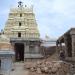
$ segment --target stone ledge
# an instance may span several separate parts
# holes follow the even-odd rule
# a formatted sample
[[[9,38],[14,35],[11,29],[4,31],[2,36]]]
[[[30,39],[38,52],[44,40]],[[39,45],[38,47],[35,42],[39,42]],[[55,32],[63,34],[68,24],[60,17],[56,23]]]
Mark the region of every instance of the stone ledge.
[[[42,58],[45,57],[41,54],[26,54],[25,53],[24,58]]]

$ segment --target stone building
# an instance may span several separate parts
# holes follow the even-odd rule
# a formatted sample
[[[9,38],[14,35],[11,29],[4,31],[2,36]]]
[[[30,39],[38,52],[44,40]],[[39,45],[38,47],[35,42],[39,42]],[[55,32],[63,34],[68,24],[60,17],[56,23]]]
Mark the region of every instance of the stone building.
[[[75,73],[75,28],[72,28],[69,30],[65,33],[63,33],[65,34],[58,38],[58,39],[56,43],[57,47],[57,51],[59,52],[60,50],[64,55],[65,56],[63,60],[66,61],[71,64],[70,71],[70,75],[74,75]],[[63,50],[63,45],[62,45],[63,43],[65,48]],[[59,48],[58,49],[58,47],[59,47]]]
[[[63,45],[62,45],[63,43],[65,47],[64,51],[65,57],[65,59],[71,60],[70,59],[75,61],[75,28],[72,28],[69,30],[65,33],[64,32],[64,36],[63,34],[62,36],[58,38],[57,43],[56,41],[57,46],[60,46],[60,50],[62,50]]]
[[[27,59],[36,59],[41,58],[43,57],[40,52],[40,43],[41,45],[40,35],[38,30],[37,25],[35,18],[35,15],[33,11],[33,6],[29,7],[28,8],[25,4],[25,7],[21,1],[18,2],[18,7],[14,8],[11,8],[10,11],[8,19],[5,25],[4,32],[3,32],[6,37],[9,38],[12,45],[13,47],[14,45],[15,55],[15,59],[21,61],[23,61]]]

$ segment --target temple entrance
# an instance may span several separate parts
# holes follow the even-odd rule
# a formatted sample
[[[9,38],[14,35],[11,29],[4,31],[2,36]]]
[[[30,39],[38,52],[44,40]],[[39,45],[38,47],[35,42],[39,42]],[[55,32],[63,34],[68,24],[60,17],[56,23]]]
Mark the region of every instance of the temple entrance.
[[[22,43],[15,43],[15,57],[16,61],[24,61],[24,44]]]

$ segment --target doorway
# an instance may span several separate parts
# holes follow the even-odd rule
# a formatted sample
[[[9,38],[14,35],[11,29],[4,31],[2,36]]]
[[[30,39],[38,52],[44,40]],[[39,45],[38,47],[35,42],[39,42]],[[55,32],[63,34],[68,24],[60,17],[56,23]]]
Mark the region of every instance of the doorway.
[[[15,57],[16,61],[24,61],[24,44],[22,43],[15,43]]]

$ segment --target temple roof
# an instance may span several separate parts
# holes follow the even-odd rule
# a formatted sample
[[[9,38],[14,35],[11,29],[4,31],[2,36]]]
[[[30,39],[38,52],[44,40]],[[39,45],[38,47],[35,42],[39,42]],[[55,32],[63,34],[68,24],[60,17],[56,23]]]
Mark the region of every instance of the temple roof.
[[[75,35],[75,28],[72,28],[70,29],[57,39],[57,43],[63,42],[61,43],[63,43],[65,38],[71,35]]]
[[[24,5],[22,1],[19,1],[18,3],[18,7],[14,7],[10,9],[11,13],[16,13],[20,12],[31,13],[33,12],[33,5],[30,6],[30,7],[26,5]]]

